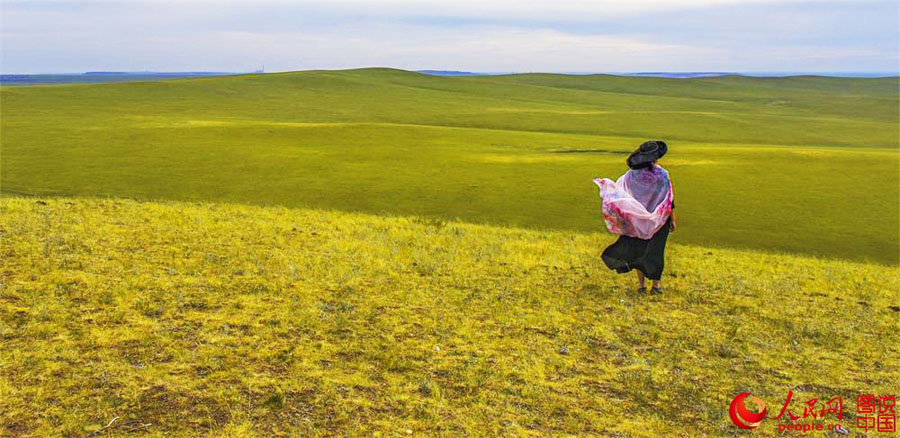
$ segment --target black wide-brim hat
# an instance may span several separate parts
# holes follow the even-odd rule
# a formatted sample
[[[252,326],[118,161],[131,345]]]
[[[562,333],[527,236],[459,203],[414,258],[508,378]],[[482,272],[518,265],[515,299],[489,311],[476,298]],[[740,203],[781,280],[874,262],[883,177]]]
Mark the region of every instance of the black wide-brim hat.
[[[666,154],[667,150],[667,145],[665,142],[657,140],[650,140],[652,141],[647,141],[640,145],[638,149],[631,153],[627,159],[627,163],[630,168],[634,169],[647,168],[652,162],[657,160]]]

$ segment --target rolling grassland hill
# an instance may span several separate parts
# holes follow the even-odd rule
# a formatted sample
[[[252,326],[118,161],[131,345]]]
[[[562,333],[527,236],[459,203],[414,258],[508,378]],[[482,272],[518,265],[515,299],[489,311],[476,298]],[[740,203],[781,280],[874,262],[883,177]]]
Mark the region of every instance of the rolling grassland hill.
[[[759,78],[732,76],[686,79],[536,74],[497,76],[441,77],[388,69],[364,69],[215,77],[150,82],[18,87],[0,87],[0,188],[7,195],[128,197],[137,199],[276,205],[454,220],[529,229],[593,232],[602,227],[593,177],[616,177],[623,172],[625,155],[646,139],[665,139],[671,147],[662,162],[674,179],[681,229],[676,241],[707,247],[744,248],[895,265],[900,261],[900,184],[900,109],[897,78],[872,79],[811,77]]]

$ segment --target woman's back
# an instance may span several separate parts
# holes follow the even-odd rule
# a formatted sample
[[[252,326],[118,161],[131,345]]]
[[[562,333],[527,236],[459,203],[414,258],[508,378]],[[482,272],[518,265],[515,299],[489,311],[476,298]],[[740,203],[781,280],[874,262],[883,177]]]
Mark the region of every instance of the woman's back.
[[[600,190],[600,194],[603,199],[602,208],[604,219],[611,233],[644,239],[648,239],[665,224],[672,210],[673,202],[672,186],[666,170],[654,164],[650,167],[629,170],[616,181],[604,178],[594,180]]]
[[[651,214],[665,199],[669,189],[669,182],[668,171],[657,165],[651,165],[650,167],[639,169],[631,169],[626,173],[624,183],[627,189],[635,199],[641,203]]]

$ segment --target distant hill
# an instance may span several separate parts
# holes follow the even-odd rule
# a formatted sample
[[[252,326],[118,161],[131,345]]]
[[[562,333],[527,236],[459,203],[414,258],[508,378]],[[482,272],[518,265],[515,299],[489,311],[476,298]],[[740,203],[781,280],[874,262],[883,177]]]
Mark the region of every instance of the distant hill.
[[[882,78],[897,77],[898,73],[882,72],[668,72],[660,71],[658,72],[565,72],[560,74],[576,76],[605,75],[640,77],[681,78],[700,78],[726,76],[772,77],[810,76],[852,78]],[[531,74],[529,73],[497,72],[478,72],[431,70],[418,70],[417,72],[431,75],[444,76],[488,76],[514,74]]]
[[[219,72],[109,72],[97,71],[91,72],[68,74],[8,74],[0,75],[0,85],[27,85],[95,83],[141,81],[150,81],[166,79],[215,76],[232,75],[237,73]]]
[[[460,71],[431,70],[419,70],[416,72],[420,73],[439,76],[473,76],[486,75],[486,73],[480,73]]]
[[[660,77],[683,78],[695,78],[715,76],[734,75],[738,73],[728,72],[633,72],[616,73],[594,72],[566,72],[561,74],[577,76],[605,74],[623,76],[637,76]],[[442,76],[482,76],[512,74],[531,74],[529,73],[518,73],[504,72],[500,73],[494,72],[489,73],[483,72],[452,71],[438,70],[418,70],[417,72],[431,75]]]
[[[248,73],[222,72],[135,72],[113,71],[94,71],[82,73],[42,74],[0,74],[0,86],[66,84],[120,82],[151,81],[182,78],[239,75]],[[596,72],[568,72],[559,74],[570,76],[596,76],[600,75],[634,77],[682,78],[690,79],[729,76],[770,77],[813,76],[825,77],[864,78],[876,78],[897,77],[893,73],[839,73],[764,72],[756,73],[722,72],[616,72],[612,73]],[[434,76],[459,77],[546,74],[544,73],[481,72],[445,70],[419,70],[414,72]],[[262,74],[262,71],[256,71],[251,74]],[[300,71],[290,73],[304,73]]]
[[[633,73],[621,73],[621,75],[628,76],[664,77],[673,78],[696,78],[709,77],[733,75],[739,75],[739,73],[731,72],[637,72]]]

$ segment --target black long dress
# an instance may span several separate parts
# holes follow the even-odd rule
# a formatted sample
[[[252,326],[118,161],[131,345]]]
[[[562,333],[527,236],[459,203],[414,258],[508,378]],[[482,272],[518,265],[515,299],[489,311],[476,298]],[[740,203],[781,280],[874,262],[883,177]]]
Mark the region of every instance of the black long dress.
[[[621,235],[617,241],[604,250],[601,257],[605,264],[611,269],[615,270],[619,273],[626,273],[634,269],[641,271],[649,280],[661,280],[664,264],[664,255],[667,238],[671,227],[672,218],[671,214],[665,224],[648,240]],[[672,207],[674,211],[674,201]]]

